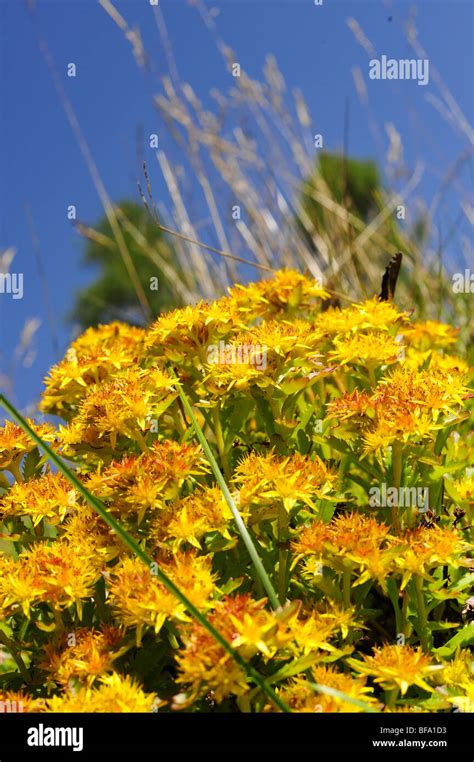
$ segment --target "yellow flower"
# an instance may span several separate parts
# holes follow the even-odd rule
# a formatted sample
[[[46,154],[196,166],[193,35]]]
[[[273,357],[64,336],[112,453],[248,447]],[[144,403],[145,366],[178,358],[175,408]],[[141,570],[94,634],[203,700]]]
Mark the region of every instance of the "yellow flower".
[[[0,500],[0,517],[6,518],[14,516],[30,516],[35,527],[44,519],[50,524],[54,525],[62,522],[67,514],[77,508],[79,495],[66,478],[60,474],[47,473],[26,483],[20,482],[14,483],[10,489]]]
[[[331,352],[329,357],[330,361],[337,361],[342,365],[350,363],[365,366],[372,365],[379,365],[397,362],[402,348],[395,338],[384,334],[371,332],[372,333],[357,333],[351,336],[335,337],[334,342],[334,348]]]
[[[92,596],[95,583],[100,575],[99,561],[92,555],[83,556],[67,542],[55,541],[50,545],[45,543],[37,544],[30,550],[23,551],[16,561],[0,556],[1,571],[0,580],[0,609],[4,610],[3,614],[9,614],[19,609],[29,618],[31,606],[41,602],[46,602],[54,609],[60,610],[75,604],[80,617],[82,613],[82,602]]]
[[[128,551],[122,541],[94,510],[87,506],[82,506],[79,510],[75,511],[68,517],[61,527],[65,538],[71,546],[75,548],[77,555],[83,557],[94,556],[104,564],[120,554]]]
[[[91,685],[99,676],[111,671],[113,667],[113,662],[122,655],[122,651],[117,648],[124,634],[119,628],[104,626],[102,630],[82,628],[64,634],[59,644],[48,643],[44,648],[44,656],[38,666],[51,674],[55,682],[64,686],[68,685],[72,679]]]
[[[456,355],[444,354],[431,350],[421,351],[412,347],[408,347],[405,358],[407,364],[415,368],[421,368],[422,365],[426,369],[433,369],[438,370],[446,374],[452,373],[464,376],[467,379],[471,371],[470,367],[466,361]]]
[[[265,321],[245,332],[241,332],[231,338],[227,345],[223,342],[214,346],[207,356],[206,375],[202,383],[203,391],[217,395],[221,395],[232,390],[244,391],[255,385],[264,389],[272,386],[286,393],[293,391],[289,385],[302,388],[309,385],[310,380],[328,370],[320,360],[322,356],[317,349],[320,345],[321,335],[314,330],[309,322],[296,319],[294,321],[280,320]]]
[[[362,712],[361,708],[341,698],[316,691],[311,685],[306,677],[298,676],[280,690],[279,695],[289,706],[292,711],[298,713],[339,712]],[[333,667],[320,665],[312,668],[311,673],[315,683],[341,692],[354,699],[362,701],[367,704],[375,705],[376,703],[370,687],[366,686],[364,678],[353,678]],[[266,711],[276,711],[272,706],[267,706]]]
[[[471,547],[462,537],[456,528],[434,526],[432,527],[420,527],[405,530],[399,538],[391,538],[391,544],[395,553],[395,567],[403,572],[403,576],[401,588],[405,587],[412,575],[417,575],[428,578],[430,569],[446,565],[458,565],[462,563],[461,556]]]
[[[471,692],[472,698],[474,701],[474,661],[472,653],[466,649],[458,649],[453,658],[449,661],[444,662],[444,668],[440,674],[436,676],[435,682],[440,685],[446,686],[449,690],[456,689],[462,689],[467,693]]]
[[[399,688],[403,696],[411,685],[415,685],[427,691],[433,691],[432,687],[426,682],[434,672],[443,669],[442,665],[434,665],[430,657],[422,652],[420,648],[414,648],[408,645],[386,645],[373,648],[373,655],[363,655],[362,660],[355,658],[347,659],[348,664],[357,672],[362,675],[371,676],[375,682],[380,684],[384,690]]]
[[[472,504],[474,501],[474,476],[466,476],[461,479],[454,482],[454,486],[457,492],[462,499],[467,501]]]
[[[167,618],[185,618],[184,608],[174,596],[168,592],[152,573],[138,558],[124,558],[111,570],[111,578],[108,586],[110,591],[109,602],[113,608],[117,617],[126,627],[137,627],[137,642],[140,642],[144,626],[152,626],[157,635]]]
[[[301,652],[305,655],[312,652],[320,650],[330,652],[337,652],[337,648],[329,642],[339,634],[346,638],[350,628],[361,627],[355,619],[355,610],[351,607],[343,608],[336,605],[330,606],[321,606],[308,610],[303,610],[298,617],[290,620],[288,624],[292,639],[297,651]]]
[[[114,375],[119,371],[137,364],[142,354],[145,330],[116,321],[110,324],[88,329],[72,343],[64,359],[52,368],[49,375],[45,380],[45,386],[40,407],[45,412],[66,416],[71,413],[90,388]]]
[[[91,389],[81,403],[77,415],[67,428],[60,428],[60,437],[64,445],[66,454],[79,450],[90,451],[90,448],[108,447],[114,450],[119,436],[142,441],[143,434],[150,428],[149,419],[158,419],[178,395],[174,381],[167,373],[157,368],[149,369],[137,369],[133,368],[121,373],[113,378]]]
[[[397,366],[379,382],[373,394],[368,396],[363,392],[346,393],[342,398],[329,404],[327,413],[330,417],[344,421],[354,418],[354,424],[361,434],[365,453],[376,452],[388,446],[396,439],[406,443],[413,437],[418,440],[430,437],[445,424],[443,416],[455,415],[464,402],[467,391],[463,374],[454,370],[445,371],[440,368],[422,369],[404,363]]]
[[[165,357],[173,362],[180,363],[186,360],[190,361],[192,365],[206,362],[207,347],[232,334],[243,328],[244,324],[238,314],[232,302],[227,296],[209,304],[202,302],[172,311],[159,317],[147,332],[146,348],[149,353]]]
[[[444,348],[453,345],[457,340],[459,330],[446,324],[430,320],[425,322],[416,322],[403,327],[401,331],[406,343],[415,348],[421,351],[425,351],[429,349]]]
[[[138,558],[123,558],[111,571],[111,579],[109,584],[110,594],[109,600],[121,622],[127,626],[137,627],[137,641],[140,642],[142,631],[145,626],[152,626],[157,634],[167,619],[184,620],[188,618],[183,604],[159,582],[153,568],[148,570]],[[161,567],[199,609],[212,606],[210,598],[215,589],[215,580],[211,568],[212,562],[208,556],[197,556],[193,553],[177,553],[169,560],[158,559],[156,568]]]
[[[296,312],[310,309],[318,299],[327,299],[328,294],[318,281],[294,271],[285,269],[276,272],[272,278],[247,285],[248,286],[237,285],[230,289],[229,292],[232,303],[239,312],[250,320],[254,320],[258,317],[266,318],[288,314],[292,315]]]
[[[334,488],[338,476],[327,468],[318,456],[310,457],[297,453],[287,456],[280,456],[271,452],[261,456],[253,452],[240,462],[235,471],[234,481],[240,484],[239,496],[241,506],[250,510],[255,520],[275,517],[278,512],[278,503],[282,503],[286,510],[289,511],[299,502],[315,509],[314,499],[328,499]]]
[[[27,694],[23,691],[0,691],[0,704],[11,708],[12,713],[20,712],[25,713],[36,713],[44,711],[45,705],[45,700],[41,698],[35,698]]]
[[[219,703],[229,695],[242,696],[248,689],[246,675],[233,659],[202,626],[193,621],[183,629],[183,640],[186,647],[178,653],[176,658],[179,670],[178,683],[186,686],[187,696],[180,699],[180,706],[186,706],[200,696],[209,692],[214,700]],[[278,650],[288,639],[286,623],[274,613],[264,608],[265,600],[255,601],[248,594],[235,596],[227,596],[215,603],[215,610],[208,616],[211,622],[223,636],[246,660],[259,652],[268,658]]]
[[[360,513],[340,515],[327,524],[319,521],[303,528],[297,540],[292,545],[294,552],[305,559],[315,556],[322,565],[326,565],[338,571],[359,571],[354,586],[359,585],[370,579],[376,579],[385,590],[386,577],[393,567],[393,553],[388,544],[390,527]],[[313,576],[314,572],[311,566],[305,570]]]
[[[19,464],[24,456],[36,448],[36,444],[29,435],[25,433],[21,427],[7,420],[5,425],[0,428],[0,470],[13,470],[15,477],[17,477]],[[49,424],[37,424],[28,417],[27,422],[32,427],[36,434],[46,441],[50,442],[54,441],[55,435],[54,428]]]
[[[110,504],[110,511],[122,514],[138,514],[139,523],[143,520],[146,510],[165,507],[167,501],[177,497],[184,482],[191,477],[204,474],[209,470],[200,446],[167,440],[162,442],[154,441],[149,451],[139,456],[130,455],[125,457],[120,461],[114,461],[104,469],[100,464],[97,472],[91,475],[88,482],[88,487],[93,494]]]
[[[232,516],[220,488],[213,487],[198,491],[169,505],[167,509],[163,510],[155,517],[150,526],[149,537],[159,545],[168,542],[173,550],[179,549],[183,543],[188,543],[201,550],[201,539],[210,532],[218,532],[225,538],[230,540],[230,535],[227,528]]]
[[[160,704],[155,693],[146,693],[132,677],[122,675],[114,672],[102,677],[100,686],[92,688],[87,686],[55,696],[47,700],[47,712],[121,713],[146,713],[154,711]]]
[[[394,304],[389,301],[381,301],[376,297],[361,303],[344,309],[332,308],[319,314],[315,320],[315,328],[326,334],[338,334],[343,335],[363,331],[387,331],[408,319],[407,313],[399,312]]]

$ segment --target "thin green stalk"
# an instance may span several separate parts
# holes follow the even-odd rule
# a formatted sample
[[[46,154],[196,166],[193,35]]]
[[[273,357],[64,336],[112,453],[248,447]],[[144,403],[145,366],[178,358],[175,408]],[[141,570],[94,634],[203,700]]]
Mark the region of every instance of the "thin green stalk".
[[[276,609],[280,608],[279,600],[243,520],[236,506],[210,447],[198,422],[194,414],[192,407],[180,386],[179,381],[174,371],[170,367],[169,373],[176,379],[179,396],[184,408],[192,423],[194,430],[208,460],[221,491],[232,514],[245,545],[272,606]]]
[[[0,629],[0,641],[8,650],[18,667],[18,669],[24,681],[28,684],[32,684],[32,679],[20,653],[20,649],[18,649],[14,641],[12,640]]]
[[[278,591],[280,604],[283,606],[286,601],[286,582],[288,558],[288,551],[284,546],[287,541],[288,523],[288,515],[284,506],[280,504],[278,511],[278,541],[279,545],[278,554]]]
[[[400,440],[395,440],[392,445],[392,472],[393,484],[397,489],[397,495],[400,495],[401,480],[402,472],[402,444]],[[391,511],[392,523],[395,529],[399,531],[400,527],[399,506],[391,506]]]
[[[392,688],[392,689],[385,691],[385,703],[388,708],[393,709],[395,708],[395,705],[398,698],[399,688],[397,687]]]
[[[231,473],[225,446],[220,417],[220,411],[218,407],[214,407],[212,413],[217,446],[225,477],[229,481],[231,477]]]
[[[421,645],[424,651],[428,649],[428,624],[423,589],[423,579],[417,575],[414,578],[414,582],[417,599],[417,604],[418,618],[420,626],[419,636]]]
[[[374,367],[372,364],[368,364],[367,367],[368,375],[371,386],[373,390],[377,386],[376,375],[375,377]]]
[[[179,600],[198,623],[210,633],[219,644],[254,681],[266,694],[273,704],[285,712],[291,711],[284,701],[268,686],[263,678],[227,641],[205,616],[194,605],[166,574],[158,566],[148,555],[135,540],[109,512],[105,507],[84,485],[62,460],[36,433],[11,403],[0,393],[0,403],[11,416],[16,423],[29,435],[87,502],[111,528],[116,534],[151,571],[152,567],[155,575],[165,588]]]
[[[343,597],[344,607],[349,608],[351,604],[351,571],[346,569],[343,573]]]

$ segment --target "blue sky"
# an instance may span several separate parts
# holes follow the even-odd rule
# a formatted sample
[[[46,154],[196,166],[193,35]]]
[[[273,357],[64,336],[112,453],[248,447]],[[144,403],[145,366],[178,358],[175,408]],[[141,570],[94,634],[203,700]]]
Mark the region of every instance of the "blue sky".
[[[19,369],[15,381],[15,400],[24,407],[37,400],[47,368],[58,358],[54,353],[24,205],[31,207],[52,300],[62,354],[69,343],[72,328],[64,321],[76,289],[94,276],[80,265],[83,244],[66,215],[67,206],[75,203],[80,220],[92,224],[100,217],[102,208],[37,44],[31,19],[23,0],[0,0],[0,151],[0,248],[14,246],[17,252],[12,271],[24,273],[24,298],[19,301],[0,293],[0,368],[5,373],[26,318],[38,317],[42,321],[36,337],[37,354],[30,367]],[[346,24],[347,17],[355,17],[379,53],[395,58],[412,57],[401,29],[409,6],[403,2],[324,0],[323,7],[315,7],[314,0],[214,0],[220,11],[217,21],[222,37],[236,52],[239,63],[251,75],[259,78],[266,55],[273,52],[289,86],[302,89],[314,118],[315,131],[324,133],[326,149],[342,147],[345,100],[350,98],[350,154],[377,158],[365,111],[358,103],[350,70],[359,65],[367,78],[369,61]],[[145,134],[158,131],[162,150],[175,150],[151,102],[158,85],[145,79],[135,63],[123,35],[95,0],[37,0],[37,18],[112,200],[136,196],[135,179],[139,171],[134,150],[137,125],[143,125]],[[436,92],[433,82],[422,88],[415,82],[370,82],[369,97],[378,123],[393,122],[403,138],[406,163],[411,167],[421,158],[427,169],[420,190],[428,205],[445,172],[468,144],[466,137],[450,129],[426,98]],[[424,0],[416,4],[418,34],[431,60],[471,124],[473,115],[473,3],[469,0]],[[229,88],[229,75],[195,9],[185,0],[160,0],[181,77],[190,83],[205,104],[211,87]],[[165,73],[166,62],[148,0],[118,1],[114,4],[129,22],[137,24],[158,71]],[[447,223],[456,215],[456,198],[448,195],[444,204]],[[77,78],[65,77],[69,61],[77,64]]]

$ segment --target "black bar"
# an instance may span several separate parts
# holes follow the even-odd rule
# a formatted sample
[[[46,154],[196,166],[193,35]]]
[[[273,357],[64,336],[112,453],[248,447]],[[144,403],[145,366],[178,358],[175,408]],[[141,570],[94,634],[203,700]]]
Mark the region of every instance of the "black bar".
[[[461,762],[473,762],[473,745],[470,740],[473,724],[472,715],[459,713],[441,714],[384,713],[376,714],[280,714],[171,713],[160,712],[153,714],[0,714],[0,762],[27,759],[102,759],[108,762],[111,754],[118,754],[120,758],[131,759],[142,752],[157,759],[160,752],[194,747],[227,750],[237,747],[253,748],[257,751],[278,746],[330,752],[341,751],[359,756],[383,759],[388,755],[392,758],[416,754],[418,759],[447,758]],[[49,740],[70,745],[48,746]],[[28,745],[28,738],[32,742],[43,742],[42,746]],[[83,748],[73,752],[73,745]],[[65,733],[55,733],[62,727]]]

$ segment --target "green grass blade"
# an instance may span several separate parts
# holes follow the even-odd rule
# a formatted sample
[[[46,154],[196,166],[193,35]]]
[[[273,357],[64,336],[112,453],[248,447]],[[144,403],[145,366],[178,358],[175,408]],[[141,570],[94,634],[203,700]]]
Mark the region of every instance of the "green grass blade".
[[[249,533],[232,497],[216,460],[200,426],[195,416],[191,405],[188,400],[179,383],[179,380],[173,370],[169,368],[170,375],[175,378],[178,382],[177,386],[179,395],[184,408],[192,423],[194,430],[212,469],[213,473],[236,523],[237,527],[257,572],[259,578],[263,586],[274,609],[278,609],[280,605],[279,599]]]
[[[212,624],[204,614],[199,611],[187,597],[147,554],[134,539],[108,511],[101,501],[94,497],[74,473],[52,449],[41,439],[17,410],[4,396],[0,394],[0,403],[11,416],[14,421],[21,427],[42,450],[87,502],[92,507],[120,538],[151,571],[153,567],[153,572],[166,589],[176,597],[185,607],[188,612],[201,626],[205,628],[246,673],[261,689],[267,695],[271,702],[284,712],[291,712],[289,708],[267,684],[264,679],[228,642]]]

